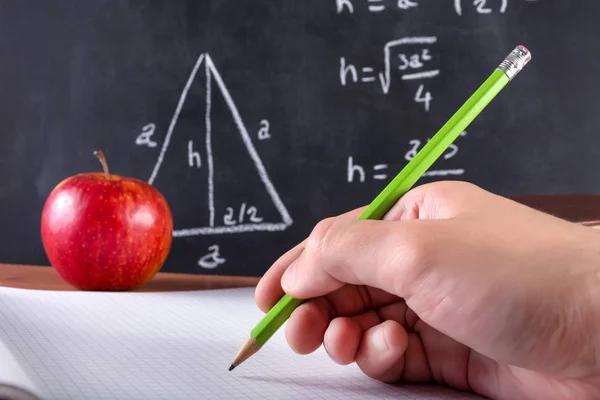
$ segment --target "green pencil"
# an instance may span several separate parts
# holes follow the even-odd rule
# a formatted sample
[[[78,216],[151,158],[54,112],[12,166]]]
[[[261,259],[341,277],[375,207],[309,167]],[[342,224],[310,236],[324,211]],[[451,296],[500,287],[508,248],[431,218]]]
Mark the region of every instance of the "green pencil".
[[[361,214],[357,219],[381,219],[389,210],[414,184],[426,171],[447,149],[452,143],[490,102],[524,67],[531,59],[531,55],[528,49],[523,46],[517,46],[499,65],[494,71],[463,105],[385,188]],[[290,316],[293,310],[301,304],[304,300],[293,298],[286,294],[279,301],[252,330],[249,338],[239,351],[229,369],[230,371],[257,352]]]

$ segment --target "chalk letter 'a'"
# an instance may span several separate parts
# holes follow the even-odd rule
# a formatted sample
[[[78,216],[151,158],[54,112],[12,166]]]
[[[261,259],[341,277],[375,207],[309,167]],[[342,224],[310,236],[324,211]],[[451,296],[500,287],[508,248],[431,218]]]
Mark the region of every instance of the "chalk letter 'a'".
[[[157,143],[151,140],[151,137],[154,133],[156,127],[154,123],[149,123],[142,128],[142,133],[140,133],[136,139],[136,145],[145,146],[152,148],[156,147]]]
[[[258,136],[259,140],[263,140],[268,139],[271,137],[269,132],[270,126],[269,121],[265,119],[264,119],[260,121],[261,127],[258,132]]]

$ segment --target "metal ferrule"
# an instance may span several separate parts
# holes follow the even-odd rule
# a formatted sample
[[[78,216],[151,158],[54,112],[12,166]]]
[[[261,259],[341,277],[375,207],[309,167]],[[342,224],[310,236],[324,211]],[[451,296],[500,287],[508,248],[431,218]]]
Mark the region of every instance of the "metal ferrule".
[[[504,72],[508,77],[511,80],[518,74],[531,59],[531,54],[527,48],[521,45],[519,45],[503,60],[498,67],[498,69]]]

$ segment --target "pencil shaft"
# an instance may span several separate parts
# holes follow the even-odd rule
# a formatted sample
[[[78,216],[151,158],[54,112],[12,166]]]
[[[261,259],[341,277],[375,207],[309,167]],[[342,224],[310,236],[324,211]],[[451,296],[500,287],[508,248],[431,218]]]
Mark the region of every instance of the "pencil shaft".
[[[512,79],[524,66],[530,59],[530,55],[527,49],[518,45],[499,66],[440,129],[431,139],[370,204],[357,219],[382,219],[389,210],[418,180],[475,118]],[[256,345],[261,346],[284,324],[291,314],[304,300],[294,298],[285,294],[278,302],[261,320],[251,332],[251,338],[255,340]]]
[[[303,300],[294,298],[286,294],[276,303],[276,304],[262,319],[252,330],[250,336],[255,339],[257,344],[261,346],[268,340],[289,317],[295,308],[303,302]]]
[[[509,81],[508,76],[497,68],[465,103],[442,127],[431,139],[371,203],[361,214],[358,219],[382,219],[388,211],[417,181],[426,171],[447,149],[475,118],[503,88]]]
[[[496,69],[464,104],[386,187],[360,215],[357,219],[381,219],[389,210],[414,184],[435,161],[463,131],[509,81],[505,73]],[[287,320],[291,314],[303,301],[285,294],[254,328],[251,332],[251,337],[255,339],[262,346],[279,328]]]

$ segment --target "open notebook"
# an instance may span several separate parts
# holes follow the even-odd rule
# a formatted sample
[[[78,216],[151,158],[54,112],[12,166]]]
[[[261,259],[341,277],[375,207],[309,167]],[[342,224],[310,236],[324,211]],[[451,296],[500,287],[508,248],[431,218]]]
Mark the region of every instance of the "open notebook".
[[[252,288],[187,292],[149,293],[63,292],[0,288],[0,398],[25,400],[36,399],[281,399],[474,399],[479,397],[432,386],[395,386],[381,383],[364,376],[356,365],[340,366],[331,361],[322,348],[310,355],[297,355],[286,345],[283,329],[277,332],[262,350],[230,373],[228,367],[250,330],[263,314],[255,305]]]

